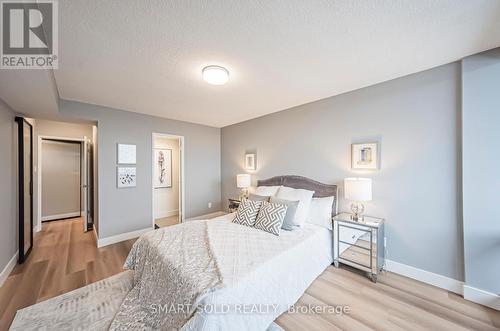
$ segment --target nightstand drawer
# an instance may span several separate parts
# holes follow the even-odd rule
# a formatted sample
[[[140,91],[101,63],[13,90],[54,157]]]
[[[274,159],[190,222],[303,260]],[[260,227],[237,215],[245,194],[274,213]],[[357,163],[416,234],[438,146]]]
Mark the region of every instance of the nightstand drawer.
[[[357,226],[353,226],[349,224],[346,224],[339,222],[338,227],[338,236],[339,242],[349,245],[354,245],[364,249],[369,250],[370,248],[370,243],[372,242],[371,229],[366,227]]]
[[[350,246],[341,253],[339,257],[339,261],[346,264],[352,265],[353,262],[355,267],[366,267],[365,271],[371,271],[372,266],[376,263],[375,257],[371,255],[370,251],[359,247],[354,246]]]

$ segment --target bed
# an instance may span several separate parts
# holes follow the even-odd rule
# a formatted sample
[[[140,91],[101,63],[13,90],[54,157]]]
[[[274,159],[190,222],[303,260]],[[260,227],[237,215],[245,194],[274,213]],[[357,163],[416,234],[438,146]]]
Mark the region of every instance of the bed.
[[[309,223],[295,231],[282,231],[279,237],[257,229],[232,223],[233,213],[211,220],[198,220],[145,234],[136,242],[126,262],[126,268],[134,270],[134,287],[124,301],[113,322],[110,329],[122,330],[143,329],[165,329],[182,326],[182,330],[266,330],[271,323],[299,299],[307,288],[333,261],[332,233],[330,229]],[[334,196],[332,215],[337,213],[337,185],[327,185],[300,176],[280,176],[258,181],[258,186],[284,186],[315,191],[314,197]]]

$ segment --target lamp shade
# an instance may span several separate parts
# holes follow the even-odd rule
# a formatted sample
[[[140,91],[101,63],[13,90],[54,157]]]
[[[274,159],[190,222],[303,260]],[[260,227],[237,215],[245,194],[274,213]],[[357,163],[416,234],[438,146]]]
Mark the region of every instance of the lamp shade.
[[[344,195],[346,200],[357,201],[372,201],[372,180],[369,178],[344,178]]]
[[[237,177],[237,188],[247,188],[251,186],[251,178],[250,174],[238,174]]]

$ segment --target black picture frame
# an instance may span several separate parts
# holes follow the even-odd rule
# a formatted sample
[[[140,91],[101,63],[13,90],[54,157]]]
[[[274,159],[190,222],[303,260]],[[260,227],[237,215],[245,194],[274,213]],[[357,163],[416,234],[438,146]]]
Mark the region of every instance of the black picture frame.
[[[16,117],[15,120],[18,125],[18,199],[19,203],[18,218],[19,249],[18,260],[20,264],[24,263],[31,252],[33,247],[33,171],[33,128],[31,124],[22,117]],[[30,132],[30,169],[29,184],[30,206],[30,248],[25,253],[24,248],[24,236],[25,199],[24,192],[25,176],[24,165],[24,124],[28,125]]]

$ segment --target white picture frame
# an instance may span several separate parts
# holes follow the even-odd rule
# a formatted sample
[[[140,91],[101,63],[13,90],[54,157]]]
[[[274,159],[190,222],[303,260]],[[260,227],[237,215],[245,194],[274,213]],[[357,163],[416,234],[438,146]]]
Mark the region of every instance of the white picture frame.
[[[245,155],[245,169],[250,170],[256,170],[256,165],[255,154],[251,153],[249,153]]]
[[[374,170],[378,169],[379,162],[378,155],[378,145],[377,141],[372,143],[351,144],[351,168],[355,170]]]
[[[153,180],[154,188],[172,188],[172,149],[154,148],[154,178]]]
[[[117,187],[120,188],[127,188],[136,187],[137,183],[136,182],[136,167],[117,167]]]
[[[123,144],[119,143],[117,146],[117,163],[120,164],[136,164],[136,145],[134,144]]]

